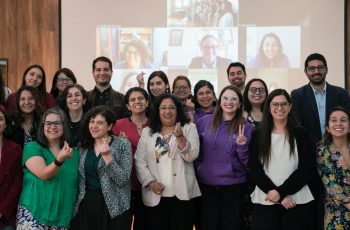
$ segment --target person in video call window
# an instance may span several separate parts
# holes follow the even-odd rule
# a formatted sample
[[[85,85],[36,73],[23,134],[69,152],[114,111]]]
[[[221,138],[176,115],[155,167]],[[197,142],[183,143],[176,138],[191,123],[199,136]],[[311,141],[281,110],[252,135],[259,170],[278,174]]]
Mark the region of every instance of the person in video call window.
[[[200,44],[200,48],[202,55],[203,56],[193,58],[189,66],[190,69],[219,69],[226,68],[229,64],[231,62],[230,59],[220,57],[216,55],[216,51],[218,47],[218,42],[217,38],[212,35],[208,34],[210,35],[205,35],[201,40]]]
[[[261,41],[257,56],[253,59],[249,65],[250,68],[289,68],[289,62],[287,57],[283,52],[283,47],[279,37],[274,33],[269,33],[265,34]]]
[[[149,50],[146,46],[143,41],[137,39],[129,41],[127,44],[125,44],[122,54],[122,60],[117,66],[118,69],[131,69],[148,68],[152,68],[152,58],[151,54]]]

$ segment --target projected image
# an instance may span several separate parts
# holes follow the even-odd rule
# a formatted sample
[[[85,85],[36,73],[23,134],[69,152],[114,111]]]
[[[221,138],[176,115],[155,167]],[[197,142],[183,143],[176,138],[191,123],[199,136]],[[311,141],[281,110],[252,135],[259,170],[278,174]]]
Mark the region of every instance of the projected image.
[[[153,71],[148,69],[140,70],[134,70],[118,69],[114,69],[113,71],[113,75],[111,80],[111,84],[113,88],[113,89],[117,90],[122,93],[126,93],[128,89],[139,86],[138,82],[136,77],[139,73],[144,72],[144,81],[147,82],[148,76]]]
[[[152,45],[152,29],[148,28],[120,28],[113,26],[101,26],[97,28],[97,56],[103,55],[104,56],[109,57],[112,61],[114,68],[123,69],[136,69],[153,68]]]
[[[168,46],[168,68],[201,69],[201,68],[208,69],[226,69],[228,64],[233,60],[237,60],[238,55],[237,32],[237,28],[204,29],[202,28],[187,28],[182,30],[182,42],[180,46]],[[172,31],[171,28],[170,31],[170,35]]]
[[[171,27],[175,26],[176,27],[232,27],[237,25],[238,4],[238,0],[168,0],[167,11],[167,25]]]
[[[248,27],[247,30],[247,68],[300,68],[300,27]]]

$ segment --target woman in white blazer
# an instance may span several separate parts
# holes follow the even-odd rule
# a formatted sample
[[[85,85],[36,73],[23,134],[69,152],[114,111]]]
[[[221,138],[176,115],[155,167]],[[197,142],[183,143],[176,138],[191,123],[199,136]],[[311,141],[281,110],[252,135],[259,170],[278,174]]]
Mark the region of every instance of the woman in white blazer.
[[[181,104],[172,95],[164,94],[156,101],[151,114],[150,126],[143,129],[142,133],[135,156],[136,169],[138,177],[142,185],[142,196],[144,204],[147,206],[147,221],[149,229],[155,230],[159,229],[180,230],[193,229],[194,215],[194,207],[192,199],[201,195],[194,171],[193,161],[197,158],[199,151],[199,137],[195,125],[190,123],[184,112]]]

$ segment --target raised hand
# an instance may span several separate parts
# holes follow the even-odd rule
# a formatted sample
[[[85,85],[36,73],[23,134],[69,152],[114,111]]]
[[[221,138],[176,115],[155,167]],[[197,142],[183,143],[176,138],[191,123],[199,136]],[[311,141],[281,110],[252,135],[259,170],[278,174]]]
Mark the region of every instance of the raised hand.
[[[126,134],[126,133],[121,131],[119,134],[119,137],[122,138],[128,139],[127,135]]]
[[[144,76],[145,74],[142,70],[141,73],[139,73],[136,77],[137,81],[139,85],[139,87],[144,88],[144,83],[145,85],[144,80]]]
[[[183,132],[181,127],[181,123],[179,122],[177,122],[175,126],[175,128],[173,132],[173,134],[175,137],[179,137],[183,136]]]
[[[244,125],[240,124],[239,127],[238,134],[238,138],[237,136],[236,142],[238,145],[242,145],[246,144],[247,140],[247,139],[244,135]]]
[[[69,144],[67,143],[69,142],[64,141],[64,145],[59,153],[58,152],[57,159],[58,161],[62,162],[67,159],[71,157],[72,157],[73,153],[73,148],[70,148]]]
[[[187,99],[185,105],[188,112],[194,112],[195,106],[195,105],[192,101],[191,99]]]
[[[101,146],[100,144],[100,154],[102,155],[106,155],[110,154],[110,148],[108,142],[108,138],[102,138],[102,142],[103,142]]]

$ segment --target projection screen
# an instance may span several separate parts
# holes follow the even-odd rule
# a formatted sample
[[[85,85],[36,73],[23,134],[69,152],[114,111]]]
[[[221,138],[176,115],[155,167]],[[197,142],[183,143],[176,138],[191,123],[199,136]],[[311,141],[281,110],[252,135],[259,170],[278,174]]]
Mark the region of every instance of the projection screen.
[[[91,64],[94,58],[101,55],[109,57],[113,63],[113,71],[112,84],[113,88],[124,93],[129,88],[137,85],[136,75],[142,71],[146,73],[145,78],[154,70],[164,70],[171,83],[177,75],[184,75],[189,77],[193,85],[200,79],[206,79],[213,83],[217,92],[227,84],[226,66],[231,62],[239,61],[247,67],[247,79],[260,78],[266,82],[270,90],[277,88],[284,88],[290,91],[308,82],[303,70],[305,58],[311,53],[318,52],[326,57],[329,69],[327,77],[329,83],[344,87],[345,78],[344,21],[345,4],[343,0],[268,0],[264,1],[252,0],[153,0],[149,1],[135,0],[101,0],[97,1],[75,0],[61,0],[61,66],[71,68],[76,75],[79,83],[90,91],[94,86]]]

